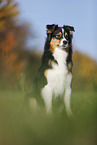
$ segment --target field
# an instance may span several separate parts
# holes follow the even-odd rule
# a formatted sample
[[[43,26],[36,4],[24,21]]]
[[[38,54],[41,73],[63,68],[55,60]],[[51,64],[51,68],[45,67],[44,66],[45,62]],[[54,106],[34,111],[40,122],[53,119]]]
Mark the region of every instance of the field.
[[[86,92],[74,92],[72,93],[72,97],[71,104],[74,115],[74,117],[72,118],[68,118],[64,111],[64,113],[57,113],[57,112],[50,116],[47,116],[42,108],[35,112],[31,111],[28,107],[27,108],[24,102],[24,94],[20,91],[0,91],[0,145],[53,145],[96,145],[97,143],[97,136],[96,138],[97,132],[97,92],[91,92],[90,90]]]

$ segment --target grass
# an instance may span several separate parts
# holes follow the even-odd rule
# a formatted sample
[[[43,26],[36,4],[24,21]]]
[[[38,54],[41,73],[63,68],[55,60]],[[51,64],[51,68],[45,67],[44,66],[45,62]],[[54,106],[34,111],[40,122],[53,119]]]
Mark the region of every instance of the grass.
[[[64,113],[55,113],[51,116],[47,116],[43,110],[43,109],[38,110],[36,113],[31,112],[29,108],[25,107],[24,102],[24,97],[22,92],[16,91],[18,92],[10,91],[1,91],[0,94],[0,145],[52,145],[96,145],[97,141],[96,137],[97,129],[97,92],[73,92],[72,95],[71,105],[75,117],[71,119],[67,117],[68,116]]]

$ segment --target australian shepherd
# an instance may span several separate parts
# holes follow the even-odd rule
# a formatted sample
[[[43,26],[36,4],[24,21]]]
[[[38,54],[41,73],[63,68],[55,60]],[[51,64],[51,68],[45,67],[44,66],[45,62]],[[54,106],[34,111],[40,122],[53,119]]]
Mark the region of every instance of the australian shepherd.
[[[73,64],[72,59],[72,40],[73,36],[72,31],[76,31],[74,29],[74,27],[66,25],[62,26],[64,27],[60,27],[57,25],[53,24],[51,25],[47,25],[46,27],[47,31],[47,35],[46,42],[44,48],[44,52],[42,58],[41,65],[37,73],[33,82],[35,90],[40,93],[41,97],[43,100],[44,101],[47,113],[53,112],[52,111],[52,100],[57,98],[58,97],[63,98],[65,106],[66,112],[68,115],[72,115],[72,113],[70,105],[71,90],[72,72],[72,68]]]

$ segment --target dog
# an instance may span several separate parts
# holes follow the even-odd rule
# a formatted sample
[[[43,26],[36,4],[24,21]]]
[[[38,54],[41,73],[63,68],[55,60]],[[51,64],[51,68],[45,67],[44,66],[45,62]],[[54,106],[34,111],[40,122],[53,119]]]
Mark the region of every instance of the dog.
[[[36,90],[36,91],[40,93],[43,100],[45,104],[47,114],[52,112],[52,101],[53,97],[55,99],[58,97],[63,98],[66,111],[66,112],[69,116],[72,115],[71,107],[70,106],[71,90],[72,72],[73,63],[72,60],[72,40],[73,36],[72,32],[75,31],[74,28],[74,27],[66,25],[62,26],[64,27],[59,27],[58,25],[52,24],[53,25],[48,25],[46,26],[47,32],[47,36],[44,48],[44,52],[42,56],[41,65],[34,79],[33,83]]]

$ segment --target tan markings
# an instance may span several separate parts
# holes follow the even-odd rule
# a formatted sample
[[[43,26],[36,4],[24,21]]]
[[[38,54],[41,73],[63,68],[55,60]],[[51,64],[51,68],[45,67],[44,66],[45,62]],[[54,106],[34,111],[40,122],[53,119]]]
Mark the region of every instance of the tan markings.
[[[71,65],[71,61],[68,65],[69,68],[73,67]]]
[[[47,78],[48,71],[51,69],[47,69],[46,71],[45,69],[44,76]]]
[[[69,31],[72,36],[72,30],[71,32],[70,28],[68,28]],[[68,35],[66,31],[65,33],[65,36]]]
[[[48,65],[51,65],[51,62],[53,61],[49,60],[48,63]]]
[[[65,34],[66,37],[68,35],[66,31]]]
[[[57,48],[60,44],[61,40],[60,40],[53,38],[52,39],[50,43],[50,50],[53,54],[54,53],[56,46]]]
[[[53,54],[55,49],[54,45],[50,45],[50,50]]]
[[[62,33],[60,32],[56,35],[58,35],[58,34],[62,36]]]
[[[72,64],[73,63],[69,62],[67,67],[68,71],[68,74],[70,72],[71,74],[72,68]]]
[[[56,26],[54,26],[50,29],[47,29],[47,33],[52,33],[54,30]]]
[[[69,52],[69,48],[68,46],[65,50],[68,54]]]
[[[72,31],[70,31],[71,36],[72,35]]]

